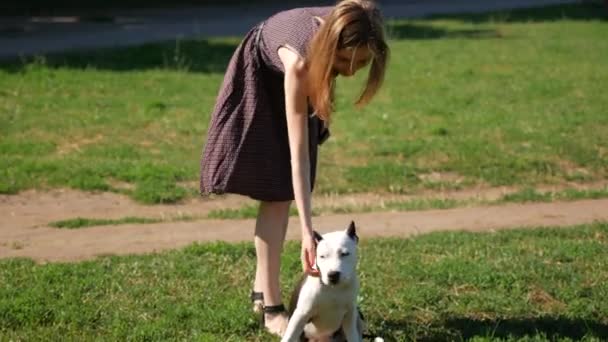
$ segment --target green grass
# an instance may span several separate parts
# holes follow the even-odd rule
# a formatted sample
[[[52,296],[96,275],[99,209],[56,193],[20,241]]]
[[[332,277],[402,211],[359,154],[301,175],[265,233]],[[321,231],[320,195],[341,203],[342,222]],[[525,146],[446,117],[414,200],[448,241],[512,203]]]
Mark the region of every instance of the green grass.
[[[491,233],[441,232],[408,239],[377,239],[361,241],[359,273],[362,285],[360,305],[367,317],[373,334],[383,336],[388,341],[571,341],[575,340],[600,341],[608,337],[608,223],[597,223],[566,228],[509,230]],[[137,256],[101,257],[94,261],[37,265],[26,259],[0,260],[0,340],[130,340],[269,341],[269,336],[259,331],[247,299],[253,277],[255,255],[252,243],[235,244],[213,243],[192,245],[177,251]],[[286,247],[283,259],[282,282],[286,299],[301,270],[298,243],[290,242]]]
[[[585,199],[599,199],[608,198],[608,188],[587,190],[569,189],[558,191],[541,191],[528,187],[521,190],[505,195],[495,200],[488,200],[471,198],[467,199],[435,198],[419,198],[404,200],[389,200],[374,204],[337,205],[327,206],[316,206],[312,216],[324,214],[354,213],[391,211],[415,211],[437,209],[446,209],[470,206],[491,205],[498,205],[506,203],[520,203],[566,201],[571,201]],[[210,211],[206,218],[213,219],[244,219],[257,217],[257,205],[245,205],[239,208],[229,208]],[[290,216],[297,216],[297,211],[293,206],[290,210]]]
[[[471,206],[492,205],[498,205],[506,203],[527,203],[538,202],[571,201],[585,199],[599,199],[608,198],[608,188],[584,190],[574,189],[567,189],[559,191],[540,191],[530,187],[504,195],[500,198],[493,200],[488,200],[472,198],[466,199],[436,198],[419,198],[404,200],[389,200],[374,204],[345,204],[327,206],[317,205],[311,215],[355,213],[391,211],[415,211],[437,209],[447,209]],[[258,211],[258,205],[249,204],[236,208],[212,209],[205,217],[196,217],[186,216],[168,219],[162,219],[129,217],[118,219],[94,219],[81,217],[48,223],[50,227],[65,228],[79,228],[106,225],[117,225],[137,223],[143,224],[150,223],[184,221],[193,221],[199,219],[253,219],[257,217]],[[289,216],[298,216],[297,210],[293,205],[289,211]]]
[[[415,193],[423,189],[464,188],[477,185],[534,187],[538,185],[604,180],[608,175],[608,98],[605,94],[608,84],[608,26],[598,4],[560,5],[537,10],[475,15],[460,15],[391,22],[388,29],[391,38],[392,56],[385,87],[370,106],[358,111],[350,104],[360,90],[363,74],[352,80],[339,80],[337,108],[330,141],[321,147],[316,192],[324,193],[374,192]],[[199,164],[211,110],[227,63],[240,38],[167,42],[128,48],[99,50],[86,53],[57,55],[0,64],[0,193],[12,194],[27,189],[69,187],[81,190],[122,192],[143,203],[173,203],[197,194],[191,183],[198,180]],[[434,172],[452,177],[436,180],[426,177]],[[116,183],[129,183],[131,187],[116,187]]]
[[[259,205],[245,205],[241,207],[234,209],[235,208],[216,209],[212,210],[207,214],[207,218],[212,219],[232,219],[249,218],[253,218],[257,217],[258,209]],[[293,215],[292,208],[290,208],[290,215]]]
[[[562,191],[555,191],[541,192],[531,188],[527,188],[511,194],[504,195],[500,202],[514,202],[518,203],[533,202],[551,202],[557,200],[568,200],[593,199],[608,198],[608,188],[602,189],[583,190],[569,189]]]
[[[49,226],[59,228],[63,228],[72,229],[95,226],[106,225],[110,225],[131,224],[136,223],[140,224],[155,223],[162,222],[162,219],[145,218],[131,217],[127,217],[120,219],[94,219],[78,217],[79,218],[57,221],[49,223]]]
[[[416,199],[404,201],[387,201],[383,203],[374,205],[341,205],[324,207],[320,206],[316,207],[311,214],[314,216],[318,216],[322,214],[335,213],[333,214],[345,213],[381,211],[387,211],[391,210],[400,211],[426,210],[431,209],[447,209],[465,205],[472,201],[461,201],[446,199]],[[214,210],[210,211],[207,216],[208,219],[239,219],[256,218],[258,213],[258,205],[245,205],[239,208],[233,208]],[[289,213],[290,216],[298,216],[297,209],[292,206]]]
[[[239,208],[234,208],[216,209],[212,210],[205,216],[209,219],[232,219],[253,218],[257,218],[259,204],[249,204],[243,206]],[[297,209],[293,205],[289,211],[289,216],[297,216],[298,214]],[[312,214],[314,216],[318,216],[320,212],[316,209],[313,209]]]
[[[74,229],[106,225],[144,224],[148,224],[165,222],[192,221],[197,219],[196,217],[184,215],[168,218],[157,218],[135,217],[125,217],[118,219],[101,219],[77,217],[77,218],[58,221],[55,221],[48,224],[49,226],[59,228]]]

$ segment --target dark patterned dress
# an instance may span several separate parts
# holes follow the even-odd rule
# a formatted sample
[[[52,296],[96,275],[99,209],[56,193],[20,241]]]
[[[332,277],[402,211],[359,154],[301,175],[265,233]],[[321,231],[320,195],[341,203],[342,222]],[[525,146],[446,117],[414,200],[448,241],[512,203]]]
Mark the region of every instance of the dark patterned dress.
[[[274,15],[247,33],[231,58],[213,111],[201,162],[200,194],[217,193],[235,193],[266,201],[294,200],[285,108],[284,87],[284,69],[278,55],[278,49],[283,46],[291,49],[302,56],[306,56],[307,45],[320,25],[318,18],[327,15],[332,7],[314,7],[289,10]],[[311,114],[309,118],[309,142],[311,183],[314,187],[317,159],[317,148],[329,133],[320,119]]]

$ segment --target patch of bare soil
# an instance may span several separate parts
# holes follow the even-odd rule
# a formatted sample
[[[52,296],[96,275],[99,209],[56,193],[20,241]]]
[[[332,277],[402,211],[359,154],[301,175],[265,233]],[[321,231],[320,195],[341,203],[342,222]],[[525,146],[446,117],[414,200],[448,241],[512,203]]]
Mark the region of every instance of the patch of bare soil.
[[[100,255],[115,254],[147,253],[182,247],[195,242],[223,240],[233,242],[251,240],[255,220],[211,220],[203,218],[212,210],[241,207],[256,202],[240,196],[224,196],[213,198],[197,198],[181,204],[148,206],[137,203],[125,196],[109,193],[87,193],[70,190],[57,190],[49,192],[27,191],[17,195],[0,195],[0,258],[29,257],[40,262],[59,261],[75,261],[93,258]],[[527,226],[564,226],[597,221],[608,221],[608,200],[583,200],[585,201],[503,205],[414,212],[382,212],[357,214],[323,215],[312,220],[319,231],[329,231],[344,227],[351,219],[357,221],[362,237],[381,236],[407,236],[438,230],[467,230],[478,231]],[[414,196],[369,194],[318,196],[313,199],[315,207],[377,205],[385,201],[432,198],[493,200],[516,190],[508,188],[492,188],[447,192],[431,192]],[[199,219],[186,222],[167,222],[151,224],[130,224],[114,226],[102,226],[71,230],[47,227],[50,222],[80,217],[91,218],[120,219],[128,216],[164,219],[168,220],[185,216]],[[290,220],[288,239],[296,239],[299,235],[299,222],[295,217]],[[577,186],[582,189],[606,187],[606,183]],[[556,190],[560,187],[544,187],[540,191]]]

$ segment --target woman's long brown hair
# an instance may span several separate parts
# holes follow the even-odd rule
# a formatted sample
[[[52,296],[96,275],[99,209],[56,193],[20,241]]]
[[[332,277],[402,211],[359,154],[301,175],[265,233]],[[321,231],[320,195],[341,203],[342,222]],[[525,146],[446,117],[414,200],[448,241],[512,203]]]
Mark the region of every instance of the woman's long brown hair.
[[[366,85],[356,103],[357,106],[363,106],[369,102],[381,86],[384,79],[384,75],[389,53],[389,49],[386,43],[383,28],[383,20],[379,10],[374,2],[370,0],[341,0],[325,19],[318,31],[312,39],[307,52],[306,63],[308,70],[308,90],[310,101],[318,116],[328,124],[333,110],[333,91],[335,79],[333,64],[338,49],[367,46],[373,55]]]

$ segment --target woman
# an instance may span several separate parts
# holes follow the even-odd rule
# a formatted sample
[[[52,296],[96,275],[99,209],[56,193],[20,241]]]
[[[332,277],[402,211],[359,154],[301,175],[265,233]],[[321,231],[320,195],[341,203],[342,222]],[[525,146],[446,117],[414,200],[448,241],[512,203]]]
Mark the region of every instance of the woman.
[[[357,104],[363,105],[369,102],[382,83],[389,50],[384,38],[382,17],[374,2],[367,0],[343,0],[333,7],[298,8],[277,13],[250,31],[236,50],[228,66],[212,116],[201,166],[201,193],[233,193],[245,195],[260,201],[254,236],[257,264],[252,300],[255,310],[263,310],[266,329],[272,334],[282,335],[288,321],[282,304],[279,282],[281,252],[287,227],[289,208],[294,198],[299,214],[302,236],[301,261],[305,272],[314,276],[315,247],[311,217],[311,196],[316,174],[317,148],[329,135],[328,127],[333,109],[333,92],[336,75],[351,76],[371,62],[368,79]]]

